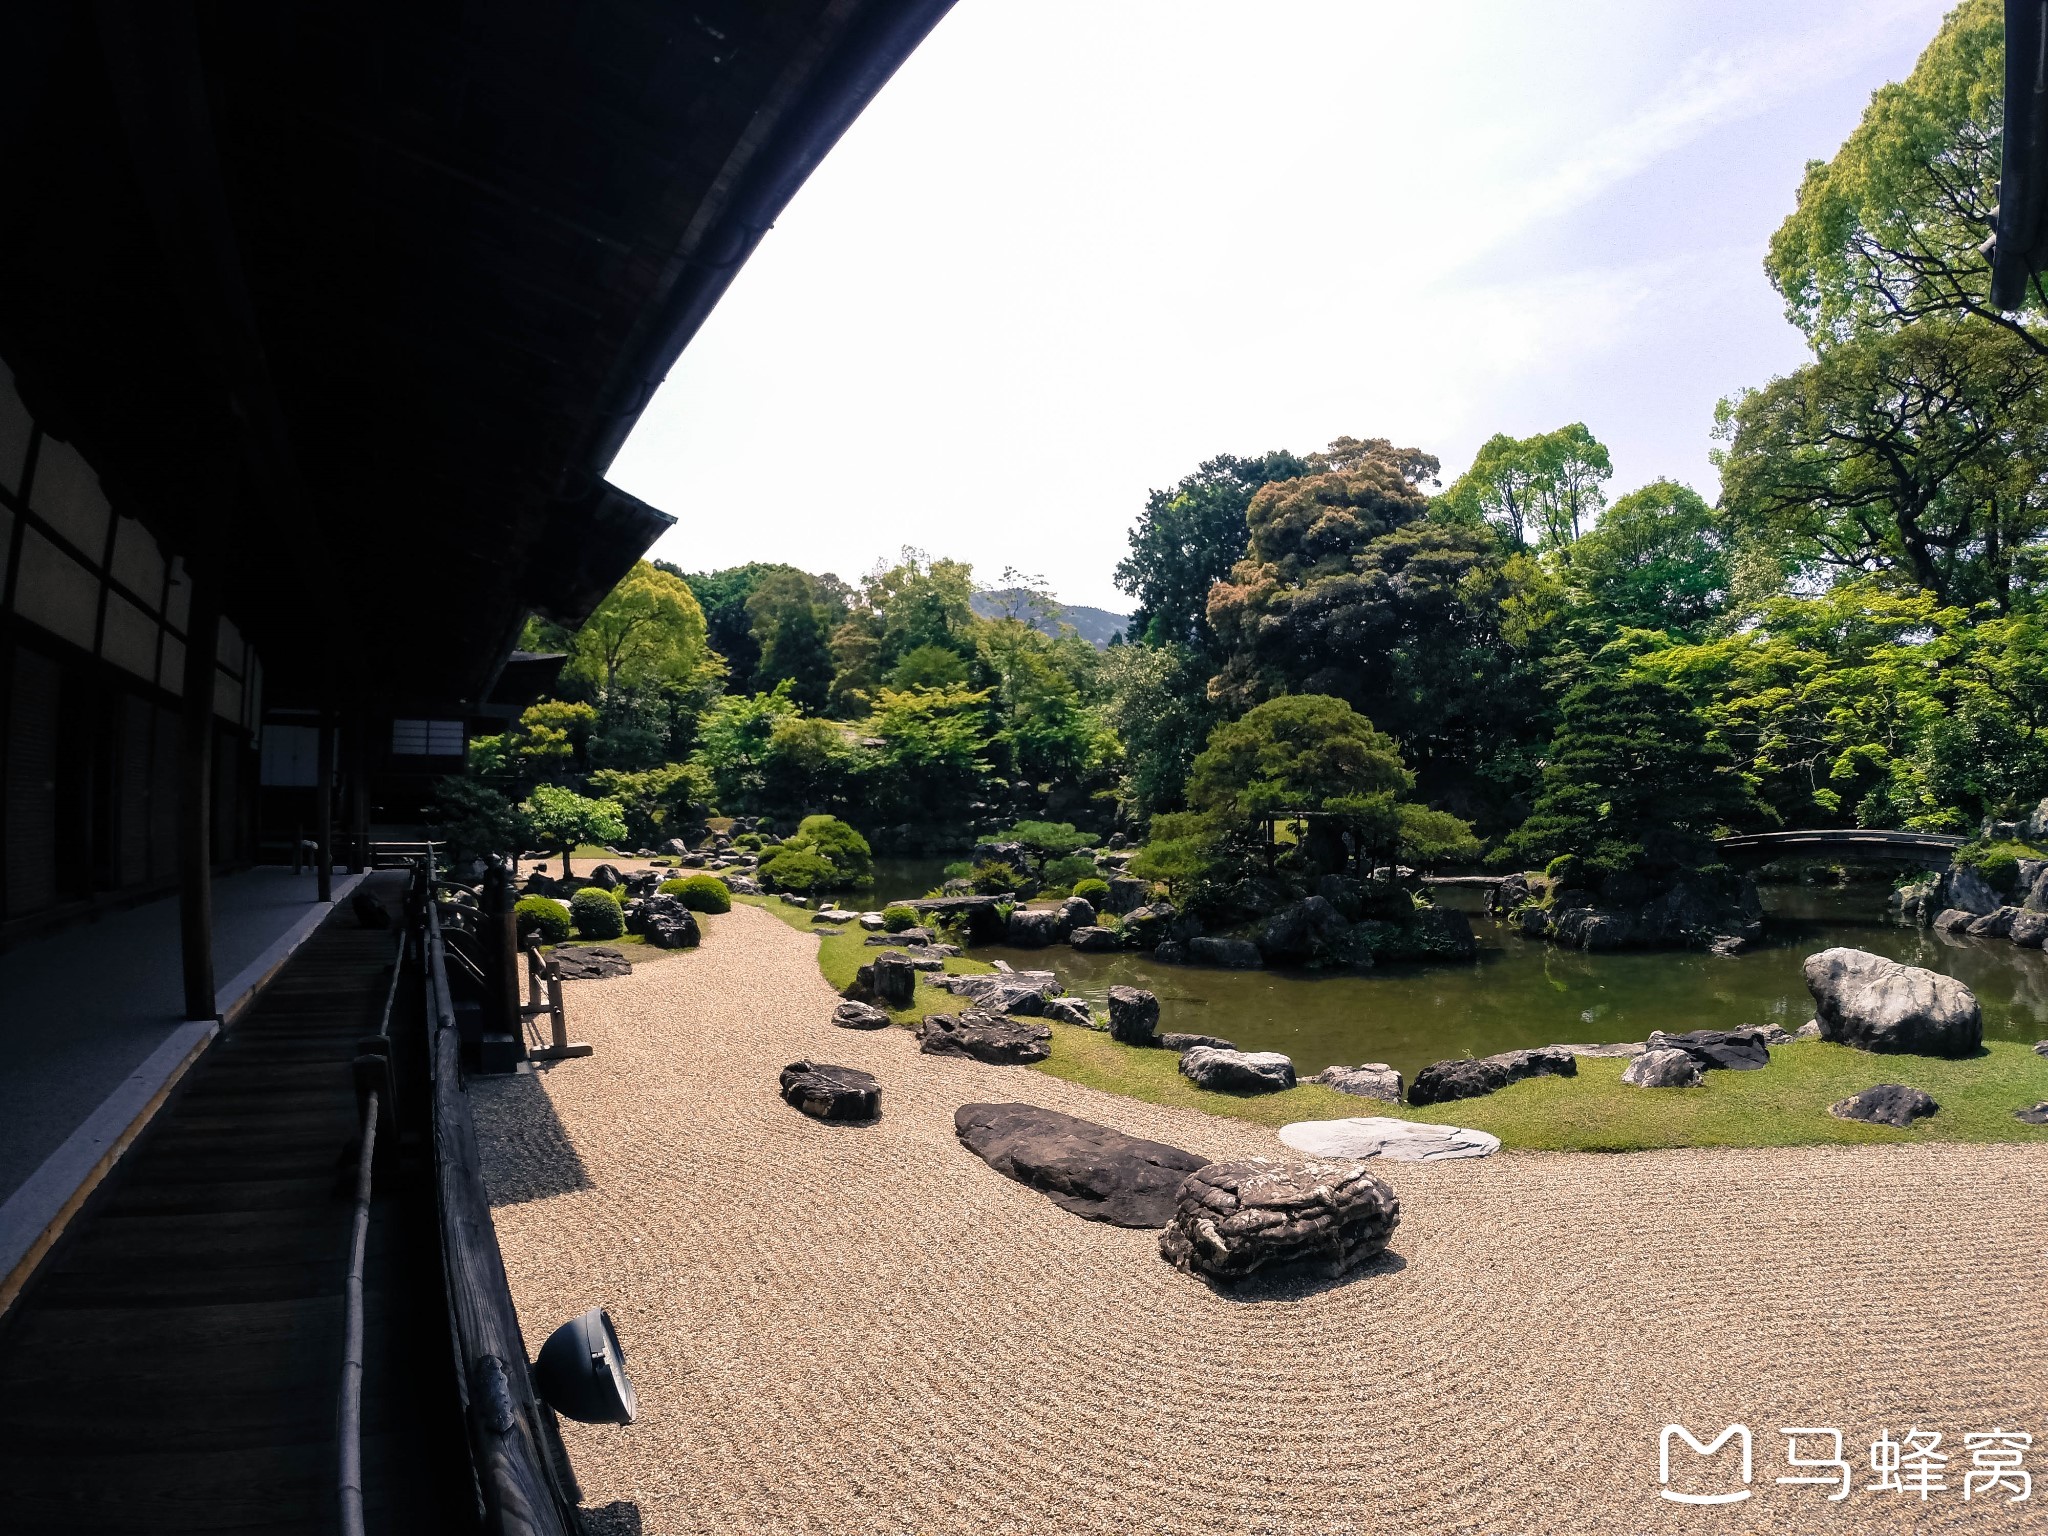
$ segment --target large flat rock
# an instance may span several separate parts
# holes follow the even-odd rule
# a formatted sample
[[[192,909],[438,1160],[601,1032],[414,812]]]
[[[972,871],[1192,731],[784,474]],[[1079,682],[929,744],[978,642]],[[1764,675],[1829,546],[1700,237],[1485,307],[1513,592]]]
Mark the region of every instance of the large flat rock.
[[[1315,1158],[1381,1159],[1398,1162],[1424,1162],[1488,1156],[1499,1150],[1501,1141],[1490,1133],[1462,1127],[1406,1121],[1395,1117],[1364,1116],[1330,1120],[1294,1122],[1283,1126],[1278,1133],[1281,1142],[1293,1149]]]
[[[1088,1219],[1131,1228],[1162,1228],[1172,1219],[1177,1189],[1185,1177],[1209,1160],[1166,1144],[1134,1137],[1109,1127],[1038,1106],[1019,1103],[971,1103],[955,1111],[955,1130],[961,1142],[998,1172],[1042,1192],[1062,1208]]]

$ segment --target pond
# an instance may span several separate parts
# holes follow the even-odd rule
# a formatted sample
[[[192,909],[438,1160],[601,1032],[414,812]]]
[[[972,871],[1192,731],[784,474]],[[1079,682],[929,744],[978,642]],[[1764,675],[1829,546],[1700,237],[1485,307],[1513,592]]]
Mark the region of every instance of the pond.
[[[977,947],[975,957],[1056,971],[1069,991],[1094,1003],[1100,1018],[1111,984],[1142,986],[1160,996],[1162,1029],[1226,1036],[1241,1048],[1286,1052],[1304,1077],[1330,1064],[1387,1061],[1409,1077],[1432,1060],[1557,1043],[1640,1041],[1653,1029],[1730,1028],[1767,1022],[1792,1031],[1813,1015],[1801,964],[1815,950],[1843,944],[1954,975],[1973,988],[1983,1007],[1986,1038],[2032,1041],[2048,1035],[2048,956],[2000,941],[1956,939],[1890,925],[1882,921],[1883,887],[1766,888],[1767,941],[1750,953],[1725,959],[1687,952],[1580,953],[1521,938],[1478,914],[1479,892],[1451,889],[1438,899],[1471,912],[1481,948],[1473,962],[1451,965],[1388,967],[1360,975],[1224,970],[1159,964],[1146,955]]]

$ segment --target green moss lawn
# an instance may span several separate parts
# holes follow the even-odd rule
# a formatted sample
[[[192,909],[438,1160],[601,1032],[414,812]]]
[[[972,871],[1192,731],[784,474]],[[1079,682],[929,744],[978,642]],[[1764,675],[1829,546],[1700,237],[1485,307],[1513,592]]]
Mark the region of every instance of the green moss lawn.
[[[1474,1127],[1498,1135],[1506,1148],[1617,1152],[1669,1147],[1893,1143],[1923,1141],[1999,1142],[2048,1141],[2048,1129],[2017,1122],[2012,1111],[2048,1099],[2048,1060],[2021,1043],[1990,1041],[1978,1057],[1955,1061],[1927,1057],[1878,1055],[1816,1040],[1773,1048],[1769,1067],[1753,1072],[1713,1071],[1694,1089],[1644,1090],[1621,1083],[1624,1058],[1581,1058],[1577,1078],[1530,1078],[1489,1096],[1434,1107],[1391,1106],[1308,1083],[1283,1093],[1245,1097],[1201,1091],[1180,1074],[1174,1053],[1124,1046],[1101,1032],[1053,1022],[1054,1053],[1032,1070],[1151,1103],[1184,1107],[1273,1127],[1293,1121],[1380,1114]],[[1884,1081],[1924,1089],[1942,1107],[1907,1131],[1834,1118],[1828,1105]],[[841,991],[876,952],[854,926],[819,936],[819,965],[828,984]],[[915,1006],[891,1014],[905,1027],[955,1004],[950,994],[920,985]],[[735,896],[735,901],[761,907],[800,931],[815,933],[810,912],[775,899]],[[949,959],[947,971],[968,974],[992,969],[981,961]]]

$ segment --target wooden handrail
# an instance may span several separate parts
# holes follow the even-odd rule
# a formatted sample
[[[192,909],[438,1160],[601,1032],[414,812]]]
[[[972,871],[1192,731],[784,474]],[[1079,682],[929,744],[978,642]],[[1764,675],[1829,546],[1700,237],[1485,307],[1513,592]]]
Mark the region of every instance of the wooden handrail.
[[[458,1385],[477,1483],[484,1498],[486,1529],[501,1536],[570,1536],[576,1498],[562,1487],[547,1447],[542,1408],[534,1397],[527,1354],[491,1217],[471,1107],[461,1079],[460,1045],[435,903],[425,902],[426,997],[431,1044],[434,1155],[445,1284],[460,1376]]]

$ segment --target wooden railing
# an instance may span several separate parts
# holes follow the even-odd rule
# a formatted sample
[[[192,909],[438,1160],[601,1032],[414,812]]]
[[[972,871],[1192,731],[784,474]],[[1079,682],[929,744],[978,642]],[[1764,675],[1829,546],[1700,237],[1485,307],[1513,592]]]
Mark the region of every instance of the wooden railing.
[[[579,1496],[549,1451],[557,1440],[546,1410],[534,1396],[526,1350],[492,1222],[470,1102],[462,1080],[460,1044],[437,905],[430,896],[422,902],[434,1157],[444,1277],[459,1374],[458,1390],[487,1531],[503,1536],[565,1536],[578,1527],[574,1512]]]

